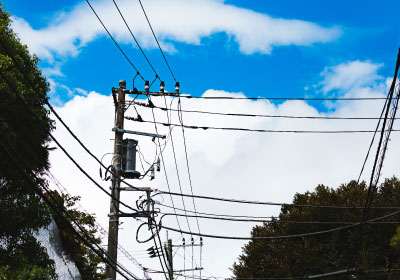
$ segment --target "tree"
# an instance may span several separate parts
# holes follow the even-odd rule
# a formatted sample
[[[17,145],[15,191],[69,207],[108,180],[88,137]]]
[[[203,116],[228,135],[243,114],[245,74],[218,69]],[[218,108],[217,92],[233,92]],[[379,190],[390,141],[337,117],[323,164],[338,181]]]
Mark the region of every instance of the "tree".
[[[37,66],[38,58],[30,55],[26,46],[22,45],[17,37],[10,28],[10,15],[4,11],[4,7],[0,4],[0,98],[0,198],[0,208],[3,212],[0,216],[0,278],[13,279],[55,279],[56,277],[53,261],[49,259],[46,250],[39,244],[34,235],[39,229],[48,225],[51,220],[51,213],[15,165],[9,155],[17,153],[25,159],[24,171],[31,177],[37,187],[43,187],[47,184],[42,175],[49,169],[48,154],[49,133],[53,128],[53,124],[44,105],[47,100],[48,84]],[[21,68],[25,72],[36,87],[36,91],[31,87],[8,53],[11,52]],[[15,93],[13,87],[18,91]]]
[[[10,27],[10,16],[0,3],[0,199],[0,208],[3,212],[0,216],[0,279],[37,280],[57,279],[54,261],[50,259],[45,248],[40,245],[35,236],[39,229],[47,227],[54,218],[60,232],[64,253],[75,263],[83,279],[104,279],[104,264],[101,259],[77,238],[69,226],[73,219],[86,229],[91,238],[91,243],[100,244],[102,240],[96,236],[95,217],[77,210],[74,205],[80,198],[61,194],[55,191],[46,192],[48,188],[44,175],[49,170],[48,153],[49,135],[54,126],[45,107],[49,86],[37,66],[38,58],[30,55],[26,46],[21,44],[19,40]],[[52,211],[40,196],[38,190],[53,206],[66,211],[69,215],[59,216],[64,211]]]
[[[388,224],[376,223],[365,225],[357,243],[358,228],[346,229],[327,234],[298,238],[275,240],[253,240],[244,246],[242,253],[233,267],[233,274],[239,278],[297,277],[302,277],[347,269],[352,262],[360,277],[364,276],[362,271],[400,269],[400,251],[394,247],[397,243],[391,239],[396,233],[397,224]],[[283,206],[277,220],[252,228],[251,236],[271,236],[290,235],[327,230],[340,226],[347,222],[360,222],[362,209],[353,208],[349,209],[314,208]],[[317,186],[314,192],[298,193],[294,196],[293,205],[320,205],[359,206],[364,204],[367,191],[366,183],[357,184],[354,180],[335,189],[321,185]],[[385,181],[375,194],[372,206],[398,207],[400,203],[400,181],[394,177]],[[371,209],[369,213],[369,220],[395,211],[394,209]],[[339,222],[343,224],[308,224],[282,223],[285,221],[296,221]],[[384,276],[375,275],[376,279],[399,279],[390,277],[391,273],[385,273]],[[383,220],[387,222],[400,221],[398,215]],[[346,276],[340,275],[329,279],[344,279]]]
[[[74,262],[80,273],[82,279],[100,280],[105,278],[105,265],[101,258],[97,255],[74,235],[67,223],[73,224],[71,218],[83,227],[84,227],[93,244],[101,245],[101,239],[97,236],[98,232],[95,223],[95,216],[86,213],[76,209],[75,204],[80,198],[77,196],[70,196],[65,194],[61,194],[56,191],[51,192],[46,194],[50,201],[56,205],[62,205],[69,215],[64,215],[64,218],[66,218],[67,222],[58,215],[53,213],[54,218],[59,230],[64,253],[66,254],[68,258]]]

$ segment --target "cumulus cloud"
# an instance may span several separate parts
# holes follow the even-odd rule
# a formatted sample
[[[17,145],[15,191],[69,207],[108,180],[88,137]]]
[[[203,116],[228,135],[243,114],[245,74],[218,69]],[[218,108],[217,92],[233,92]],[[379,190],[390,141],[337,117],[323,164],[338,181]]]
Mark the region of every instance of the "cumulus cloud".
[[[321,83],[323,92],[326,93],[332,90],[336,90],[347,91],[353,88],[358,88],[362,86],[366,86],[370,85],[378,80],[384,78],[376,73],[384,64],[379,64],[368,61],[361,61],[357,60],[344,63],[334,66],[325,68],[325,69],[321,74],[324,78]]]
[[[311,22],[294,19],[275,18],[265,14],[227,4],[219,0],[194,0],[190,1],[176,0],[169,1],[153,0],[144,3],[153,26],[166,51],[176,51],[173,42],[182,42],[188,44],[200,44],[202,39],[221,32],[226,34],[238,43],[240,51],[246,54],[260,53],[265,54],[271,53],[273,47],[293,45],[307,46],[319,42],[328,42],[337,38],[342,33],[338,27],[324,27]],[[104,30],[85,2],[77,5],[68,12],[60,12],[57,17],[44,28],[34,29],[23,18],[13,17],[13,28],[34,53],[43,59],[51,61],[57,56],[76,56],[81,48],[101,36],[107,36]],[[120,0],[118,3],[130,26],[144,48],[152,48],[156,47],[154,40],[139,5],[136,1]],[[118,13],[111,1],[93,1],[93,5],[105,24],[118,40],[128,44],[133,42]]]
[[[320,183],[335,187],[358,177],[372,134],[299,134],[230,132],[195,130],[186,129],[185,133],[194,193],[212,196],[281,202],[290,202],[295,193],[311,190]],[[91,92],[86,96],[77,96],[57,109],[59,113],[85,144],[99,157],[113,150],[113,132],[114,110],[112,97]],[[378,117],[384,102],[378,101],[348,102],[338,102],[334,111],[322,114],[311,105],[301,101],[288,101],[276,106],[268,101],[182,99],[182,109],[285,115],[318,116]],[[183,113],[184,124],[274,129],[321,130],[373,130],[377,123],[373,120],[317,120],[232,117]],[[109,198],[99,191],[57,150],[51,154],[52,173],[74,194],[82,196],[82,203],[91,212],[96,212],[100,222],[107,228],[107,215],[109,208]],[[226,277],[230,276],[229,268],[241,251],[242,241],[222,241],[205,238],[203,256],[204,275],[209,274]],[[279,214],[279,207],[243,206],[228,203],[196,200],[197,211],[225,214],[269,216]],[[56,136],[94,178],[98,178],[99,165],[81,149],[61,126],[57,124]],[[200,228],[203,233],[226,235],[248,236],[253,224],[200,220]],[[383,97],[387,91],[385,81],[379,78],[373,83],[354,83],[344,79],[342,83],[332,83],[332,88],[341,89],[353,84],[352,93],[356,96]],[[172,131],[183,192],[190,193],[181,128],[176,126]],[[128,219],[122,219],[120,242],[128,251],[146,249],[151,245],[136,244],[133,237],[140,222]],[[400,140],[399,133],[393,133],[383,171],[382,178],[398,174],[400,146],[393,144]],[[163,154],[171,191],[180,192],[177,178],[170,139]],[[142,136],[124,135],[139,140],[140,150],[148,161],[152,161],[156,153],[154,144],[151,139]],[[149,186],[163,190],[168,190],[164,174],[160,172],[154,181],[131,181],[136,186]],[[125,128],[138,131],[155,132],[154,125],[125,121]],[[243,94],[208,89],[203,96],[243,96]],[[146,267],[159,267],[157,260],[142,258],[133,252]],[[152,120],[151,109],[138,107],[138,111],[144,120]],[[124,192],[121,196],[122,200],[133,205],[138,195]],[[155,109],[156,120],[167,122],[166,112]],[[181,248],[176,257],[176,267],[183,268],[183,252]],[[176,219],[166,218],[163,224],[177,228]],[[170,197],[158,195],[157,199],[171,205]],[[186,251],[186,268],[190,267],[191,249]],[[168,135],[168,128],[158,125],[158,133]],[[165,106],[163,98],[154,98],[153,102],[159,106]],[[372,166],[370,160],[363,177],[367,180]],[[135,271],[135,267],[121,256],[122,263]],[[169,231],[174,242],[180,243],[180,236]],[[366,77],[378,77],[373,70],[364,72]],[[176,207],[183,208],[181,198],[174,198]],[[190,219],[191,231],[197,231],[195,220]],[[191,199],[185,199],[187,209],[193,210]],[[171,113],[171,122],[178,123],[177,113]],[[182,229],[189,230],[184,218],[180,219]],[[131,107],[125,115],[136,116],[135,110]],[[176,108],[176,102],[167,97],[167,103]],[[98,180],[107,190],[111,183]],[[196,247],[195,260],[199,266],[199,252]],[[105,156],[104,163],[109,164],[112,158]],[[331,81],[341,81],[333,73]],[[359,81],[364,79],[363,75],[355,75]],[[160,236],[164,241],[165,235],[164,230]],[[342,71],[332,71],[340,76]],[[142,168],[138,160],[138,168],[142,172]],[[144,230],[140,236],[147,235]],[[172,212],[169,208],[163,212]]]

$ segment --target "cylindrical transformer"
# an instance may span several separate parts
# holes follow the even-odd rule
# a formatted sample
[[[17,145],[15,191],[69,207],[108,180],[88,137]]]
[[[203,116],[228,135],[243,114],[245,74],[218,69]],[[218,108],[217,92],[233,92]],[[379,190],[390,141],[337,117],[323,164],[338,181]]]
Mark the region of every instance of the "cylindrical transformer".
[[[139,142],[133,139],[124,139],[123,142],[122,166],[122,177],[132,179],[137,178],[141,175],[140,174],[136,169],[136,147],[138,143]]]

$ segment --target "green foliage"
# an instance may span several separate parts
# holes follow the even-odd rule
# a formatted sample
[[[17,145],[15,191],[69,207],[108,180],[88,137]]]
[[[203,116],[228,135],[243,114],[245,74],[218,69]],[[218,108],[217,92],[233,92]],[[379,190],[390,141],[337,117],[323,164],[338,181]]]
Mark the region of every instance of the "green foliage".
[[[47,97],[48,85],[37,66],[37,58],[30,56],[26,46],[22,45],[10,27],[10,15],[4,11],[3,7],[0,3],[0,41],[7,47],[0,46],[0,103],[0,134],[2,143],[8,143],[11,147],[8,151],[16,151],[25,158],[28,165],[25,169],[28,174],[35,174],[32,178],[37,186],[45,186],[46,182],[41,176],[48,168],[48,153],[47,146],[49,133],[53,126],[44,105]],[[46,251],[33,236],[39,229],[48,225],[51,220],[51,213],[23,177],[7,155],[6,150],[0,147],[0,208],[2,212],[0,216],[0,277],[7,279],[56,279],[54,263],[48,256]],[[37,88],[38,94],[32,89],[7,53],[9,50]],[[10,87],[2,76],[4,76],[14,86],[36,116],[35,118]]]
[[[349,229],[321,235],[308,237],[263,241],[259,240],[251,241],[243,247],[243,251],[238,260],[233,266],[233,273],[237,278],[300,277],[347,269],[353,258],[358,271],[394,269],[400,268],[400,250],[391,247],[397,245],[400,238],[400,230],[396,231],[396,224],[369,224],[364,226],[362,243],[360,242],[359,250],[356,250],[356,241],[358,228]],[[320,185],[316,187],[315,191],[302,194],[297,193],[293,200],[293,204],[300,205],[320,205],[357,206],[365,204],[367,189],[365,182],[358,185],[354,180],[335,189]],[[282,206],[278,221],[313,221],[360,222],[362,209],[296,208],[298,207]],[[327,230],[342,225],[334,224],[300,224],[268,222],[261,226],[255,226],[251,232],[252,236],[269,236],[290,235]],[[385,181],[374,196],[373,206],[393,206],[398,207],[400,203],[400,181],[394,177]],[[378,217],[394,212],[394,210],[382,209],[371,209],[369,213],[369,220]],[[384,220],[386,221],[400,221],[399,215]],[[381,278],[377,277],[372,279],[393,279],[386,274]],[[343,275],[331,279],[346,279]]]
[[[66,254],[76,265],[81,275],[82,279],[88,279],[99,280],[105,278],[105,269],[104,262],[88,247],[75,236],[66,222],[57,215],[53,214],[60,233],[63,249]],[[95,226],[95,215],[90,215],[76,209],[75,204],[81,198],[74,196],[73,197],[62,194],[52,190],[51,195],[47,194],[51,201],[57,205],[64,205],[70,216],[84,228],[90,237],[92,244],[101,244],[101,239],[97,235],[97,230]],[[71,223],[71,218],[64,215],[67,220]]]

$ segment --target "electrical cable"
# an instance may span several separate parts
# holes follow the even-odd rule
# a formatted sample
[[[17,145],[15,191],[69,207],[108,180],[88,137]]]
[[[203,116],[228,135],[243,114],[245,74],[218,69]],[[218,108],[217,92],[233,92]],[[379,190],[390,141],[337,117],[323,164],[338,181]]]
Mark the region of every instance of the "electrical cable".
[[[169,192],[171,192],[171,190],[167,174],[165,164],[164,158],[159,138],[157,138],[157,142],[160,150],[160,154],[165,177],[166,179],[167,189],[168,187]],[[154,111],[152,108],[152,115],[153,117],[155,130],[158,135],[158,130],[155,117]],[[171,203],[172,203],[172,207],[175,208],[174,200],[173,199],[172,195],[170,195]],[[181,228],[178,217],[176,217],[177,224],[179,229],[181,229]],[[148,97],[148,100],[150,100],[150,97]],[[166,149],[166,144],[165,147]],[[183,234],[182,237],[183,239]],[[174,211],[176,211],[175,209]]]
[[[69,226],[73,233],[100,258],[106,263],[115,269],[120,275],[129,280],[130,279],[115,266],[120,267],[133,278],[138,280],[138,278],[132,274],[116,262],[109,257],[105,251],[97,244],[92,241],[91,243],[77,231],[60,211],[64,212],[79,229],[87,238],[91,239],[91,238],[83,227],[78,223],[74,219],[68,211],[63,207],[55,207],[50,201],[36,185],[31,177],[27,174],[25,170],[20,163],[24,163],[24,160],[20,158],[17,161],[8,148],[1,142],[0,143],[1,146],[11,160],[15,165],[21,174],[31,186],[32,188],[51,209]],[[54,198],[49,190],[47,192],[52,198],[56,203],[58,201]],[[0,137],[1,140],[7,142],[7,141],[4,137]],[[36,175],[32,172],[31,176],[32,176],[36,179]],[[104,258],[103,254],[107,255],[109,258]],[[11,148],[11,144],[7,143],[7,146]],[[110,259],[111,260],[116,263],[114,264],[110,263]],[[94,243],[97,249],[91,244]],[[15,150],[13,154],[16,154]]]
[[[153,66],[144,52],[136,38],[131,30],[131,29],[125,19],[125,18],[119,8],[115,0],[113,0],[113,2],[123,20],[130,33],[136,44],[145,58],[151,68],[156,75],[156,76],[160,77],[159,76],[157,72]]]
[[[113,196],[109,193],[90,176],[75,160],[65,149],[49,131],[49,136],[63,152],[74,164],[81,172],[101,190],[111,198],[113,199]],[[5,76],[1,69],[0,70],[0,76],[16,94],[17,98],[19,98],[24,105],[26,106],[33,116],[34,118],[38,118],[37,117],[27,104],[25,102],[22,98],[19,92],[10,82]],[[133,211],[137,210],[133,208],[121,201],[119,201],[122,205]]]
[[[241,128],[233,127],[222,127],[204,126],[184,125],[182,126],[185,128],[193,129],[206,130],[212,130],[235,131],[257,132],[262,133],[294,133],[301,134],[299,133],[306,134],[339,134],[362,133],[372,133],[376,131],[372,130],[282,130],[260,129]],[[138,122],[149,123],[153,123],[153,121],[138,120],[137,118],[125,116],[125,120],[126,119]],[[178,127],[182,125],[178,124],[174,124],[161,122],[155,122],[158,124],[168,127]],[[399,132],[400,129],[394,129],[391,131]],[[383,132],[382,131],[377,132]]]
[[[393,126],[395,116],[397,111],[400,94],[400,89],[395,97],[394,106],[394,110],[392,111],[392,115],[388,125],[389,129],[385,131],[388,118],[392,100],[396,85],[396,78],[397,78],[400,65],[400,48],[399,50],[396,63],[395,71],[391,86],[389,91],[388,98],[385,115],[383,121],[381,133],[373,166],[367,195],[363,212],[361,217],[361,221],[359,225],[359,230],[357,234],[355,249],[355,253],[349,255],[350,260],[349,265],[354,264],[355,261],[354,256],[358,254],[359,249],[360,245],[360,240],[363,239],[362,230],[363,232],[363,224],[364,220],[368,218],[368,214],[373,200],[373,196],[376,191],[378,182],[381,174],[381,171],[387,148],[388,143]]]
[[[292,235],[272,236],[257,236],[247,237],[227,236],[208,234],[203,234],[205,233],[199,234],[194,232],[190,233],[186,231],[180,230],[160,224],[159,227],[176,232],[184,234],[189,234],[204,237],[220,239],[233,240],[277,240],[294,238],[305,237],[320,235],[334,232],[342,230],[348,229],[359,226],[361,222],[357,222],[357,223],[349,225],[334,228],[326,230],[314,232],[297,234]],[[396,215],[400,214],[400,210],[386,215],[363,222],[365,224],[369,224],[369,223],[378,221],[395,216]]]
[[[120,244],[116,242],[116,241],[112,239],[113,244],[117,245],[118,248],[126,257],[128,259],[142,270],[146,279],[150,279],[147,273],[145,268]],[[50,179],[55,185],[59,190],[61,193],[65,193],[72,197],[72,196],[68,191],[58,180],[49,170],[48,173],[48,177],[50,177]],[[104,228],[96,221],[95,222],[95,226],[98,231],[104,236],[108,235],[108,231]],[[75,202],[78,206],[85,214],[90,215],[88,211],[78,202],[80,201]]]
[[[353,221],[354,222],[346,221],[304,221],[282,220],[278,220],[279,217],[275,217],[273,216],[268,219],[259,219],[239,218],[219,217],[211,216],[193,215],[189,215],[170,213],[165,213],[161,212],[158,214],[162,214],[160,221],[167,216],[174,216],[176,215],[181,216],[185,216],[189,218],[195,218],[206,219],[219,220],[239,222],[261,222],[265,223],[288,224],[356,224],[359,222]],[[369,224],[396,224],[400,225],[400,221],[392,221],[388,222],[372,222]]]
[[[184,128],[183,117],[181,106],[181,101],[179,97],[178,99],[178,116],[180,124],[181,124],[182,132],[184,147],[185,156],[187,169],[188,176],[191,193],[193,196],[193,188],[191,176],[191,172],[190,172],[188,156],[186,140]],[[192,201],[194,209],[194,210],[196,216],[197,212],[195,201],[193,197],[192,196]],[[198,229],[198,233],[200,233],[200,230],[199,221],[196,217],[196,221]],[[165,95],[164,98],[165,100]]]
[[[180,181],[180,176],[178,168],[176,155],[174,142],[173,139],[172,132],[170,129],[169,131],[171,142],[172,150],[174,159],[176,174],[177,174],[177,178],[180,191],[181,195],[183,193],[182,188],[181,179]],[[185,201],[183,196],[181,196],[182,200],[183,208],[186,211]],[[189,220],[186,218],[187,223],[189,231],[190,232],[191,232],[190,223],[189,225]],[[167,115],[168,123],[170,123],[170,117],[167,111]],[[165,106],[167,106],[166,99],[164,95],[164,98]]]
[[[256,114],[240,113],[230,113],[216,112],[197,110],[187,110],[161,107],[153,104],[151,105],[140,102],[133,102],[137,105],[144,107],[149,107],[151,106],[158,109],[165,111],[170,111],[190,113],[194,113],[214,115],[228,116],[243,117],[252,117],[273,118],[277,118],[300,119],[314,119],[335,120],[377,120],[380,118],[372,117],[345,117],[323,116],[304,116],[282,115]]]
[[[295,207],[300,208],[319,208],[340,209],[363,209],[363,206],[346,206],[324,205],[316,205],[298,204],[282,203],[274,202],[256,201],[246,200],[232,199],[217,197],[206,196],[200,195],[182,194],[173,192],[167,192],[158,190],[154,190],[158,192],[152,196],[153,197],[160,194],[167,194],[175,196],[179,196],[192,197],[202,199],[220,201],[236,203],[249,204],[263,205],[276,206]],[[390,207],[385,206],[381,207],[373,207],[373,209],[400,209],[400,207]],[[160,204],[164,206],[166,205]]]
[[[145,16],[149,26],[156,41],[160,51],[169,70],[174,80],[175,81],[176,81],[175,77],[169,64],[166,58],[158,40],[150,22],[148,17],[142,4],[141,0],[139,0],[139,2],[141,6],[143,12]]]
[[[128,62],[136,71],[143,81],[145,81],[145,80],[138,70],[134,65],[132,62],[119,45],[106,27],[88,0],[86,0],[87,3],[90,7],[92,11],[95,15],[107,33],[119,50],[123,55]]]
[[[182,94],[178,97],[193,99],[200,99],[223,100],[287,100],[310,101],[366,101],[383,100],[387,99],[384,97],[340,97],[324,98],[302,97],[242,97],[220,96],[202,96],[182,95]],[[160,94],[156,92],[150,92],[145,95],[156,96],[160,96]]]
[[[69,133],[79,144],[88,154],[100,164],[103,168],[107,169],[108,167],[103,164],[80,140],[72,131],[69,127],[58,114],[48,101],[49,100],[45,100],[46,104],[49,108],[50,110],[56,117],[66,129]],[[20,72],[24,77],[29,84],[31,88],[35,91],[35,93],[39,94],[38,90],[22,68],[21,67],[19,63],[11,53],[5,45],[1,36],[0,37],[0,44],[3,48],[7,54],[12,60]],[[130,187],[134,189],[138,189],[136,187],[128,183],[124,180],[120,180],[120,182],[125,184]],[[113,171],[109,171],[111,175],[116,176],[116,175]],[[19,99],[23,100],[21,96],[19,94]]]

